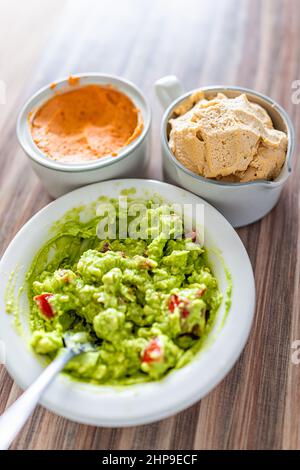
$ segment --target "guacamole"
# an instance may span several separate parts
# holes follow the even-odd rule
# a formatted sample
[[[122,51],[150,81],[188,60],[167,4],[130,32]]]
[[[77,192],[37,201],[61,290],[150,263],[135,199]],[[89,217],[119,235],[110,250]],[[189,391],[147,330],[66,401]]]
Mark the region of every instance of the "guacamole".
[[[203,340],[213,323],[222,298],[217,281],[210,268],[205,250],[195,241],[195,233],[184,237],[184,227],[180,216],[174,212],[168,213],[164,204],[154,208],[152,200],[147,200],[145,217],[148,222],[153,214],[158,222],[156,230],[150,225],[145,238],[113,238],[100,239],[95,232],[101,218],[94,211],[93,218],[83,222],[76,209],[55,225],[55,236],[37,253],[27,277],[30,307],[31,345],[35,352],[53,359],[64,347],[64,334],[69,331],[82,332],[96,347],[94,351],[84,353],[72,359],[65,368],[64,372],[79,380],[103,384],[131,384],[161,379],[168,373],[187,364],[201,348]],[[161,230],[162,223],[169,217],[168,232]],[[120,223],[120,214],[117,210],[117,227]],[[110,200],[116,207],[118,201]]]

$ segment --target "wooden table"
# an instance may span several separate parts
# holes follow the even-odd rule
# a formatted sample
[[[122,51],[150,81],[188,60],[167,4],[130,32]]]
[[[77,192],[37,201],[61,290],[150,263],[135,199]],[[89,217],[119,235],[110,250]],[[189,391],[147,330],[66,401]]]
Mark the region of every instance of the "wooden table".
[[[0,29],[0,79],[6,83],[6,105],[0,104],[0,221],[1,253],[24,223],[51,200],[32,171],[15,137],[16,117],[21,105],[29,95],[43,85],[69,73],[96,71],[121,75],[133,81],[142,88],[152,104],[153,114],[151,165],[147,176],[161,179],[159,127],[162,113],[153,91],[153,81],[166,74],[177,74],[188,89],[203,85],[224,83],[249,87],[270,95],[288,110],[297,129],[300,118],[300,105],[292,104],[292,81],[300,78],[300,0],[146,0],[108,1],[16,0],[1,0]],[[300,338],[299,301],[299,175],[299,162],[294,161],[293,174],[276,208],[260,222],[238,231],[249,253],[255,274],[257,291],[257,306],[255,320],[249,341],[239,361],[219,386],[200,402],[178,415],[155,424],[127,429],[106,429],[79,425],[57,416],[39,407],[13,444],[13,449],[281,449],[300,448],[300,367],[291,363],[292,341]],[[0,373],[0,413],[18,397],[21,392],[2,366]]]

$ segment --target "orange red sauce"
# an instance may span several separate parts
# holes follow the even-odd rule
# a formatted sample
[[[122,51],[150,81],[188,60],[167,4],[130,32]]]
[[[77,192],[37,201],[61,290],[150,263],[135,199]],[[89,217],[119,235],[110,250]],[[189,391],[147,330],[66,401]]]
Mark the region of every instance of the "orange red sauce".
[[[143,128],[143,124],[141,116],[134,104],[126,95],[111,86],[103,86],[90,84],[64,92],[58,92],[38,109],[35,115],[31,117],[31,131],[34,142],[44,154],[50,158],[61,162],[72,163],[84,162],[98,159],[108,155],[114,156],[140,134]]]

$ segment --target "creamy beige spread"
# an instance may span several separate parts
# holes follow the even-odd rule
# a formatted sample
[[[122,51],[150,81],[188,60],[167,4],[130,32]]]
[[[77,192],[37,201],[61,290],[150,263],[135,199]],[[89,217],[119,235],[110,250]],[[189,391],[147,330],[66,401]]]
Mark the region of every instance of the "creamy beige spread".
[[[284,132],[274,129],[272,121],[266,110],[259,105],[249,101],[246,95],[242,94],[234,98],[229,98],[220,92],[213,99],[206,99],[203,92],[199,91],[186,100],[175,109],[173,118],[169,120],[170,126],[169,145],[178,160],[188,169],[207,178],[214,178],[225,181],[244,182],[260,179],[273,179],[278,176],[286,158],[287,142],[287,136]]]
[[[111,86],[103,86],[91,84],[77,88],[61,93],[57,93],[39,108],[31,120],[31,131],[34,142],[40,149],[44,153],[51,159],[69,163],[74,163],[95,160],[108,155],[114,156],[140,134],[143,128],[143,123],[139,112],[130,98]],[[78,78],[70,77],[69,85],[78,85]],[[55,90],[55,83],[50,87]]]

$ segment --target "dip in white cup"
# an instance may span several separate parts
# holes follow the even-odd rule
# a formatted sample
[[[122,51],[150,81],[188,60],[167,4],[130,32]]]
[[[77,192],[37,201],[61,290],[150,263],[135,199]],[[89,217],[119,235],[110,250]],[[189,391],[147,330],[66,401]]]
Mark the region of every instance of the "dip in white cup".
[[[143,125],[143,131],[129,145],[125,146],[119,151],[117,156],[107,156],[82,163],[71,164],[52,160],[39,149],[33,140],[31,132],[30,119],[41,106],[58,92],[64,92],[75,88],[74,84],[70,84],[68,78],[57,81],[54,87],[50,84],[40,90],[26,102],[19,115],[17,123],[17,133],[18,139],[34,170],[42,181],[44,186],[52,197],[56,198],[72,190],[85,185],[109,179],[128,176],[142,176],[149,156],[149,132],[151,121],[151,113],[149,104],[140,90],[132,83],[122,78],[105,74],[93,73],[89,74],[80,74],[71,78],[79,80],[76,87],[94,84],[99,85],[110,85],[129,97],[142,115]]]
[[[288,138],[288,144],[286,160],[279,176],[273,181],[262,180],[240,183],[230,183],[217,181],[203,177],[189,170],[179,162],[171,150],[168,143],[168,124],[174,108],[198,90],[194,90],[184,93],[181,84],[175,76],[167,76],[157,81],[155,85],[157,95],[163,107],[167,108],[164,114],[161,127],[162,150],[164,174],[167,180],[192,192],[204,198],[217,208],[229,221],[235,227],[241,227],[257,221],[267,214],[277,203],[284,185],[291,172],[291,165],[295,144],[294,129],[289,117],[283,108],[270,98],[252,90],[240,87],[216,86],[205,87],[201,88],[205,95],[213,95],[219,93],[223,93],[232,98],[245,93],[251,102],[259,104],[267,111],[273,122],[275,128],[285,132]]]

